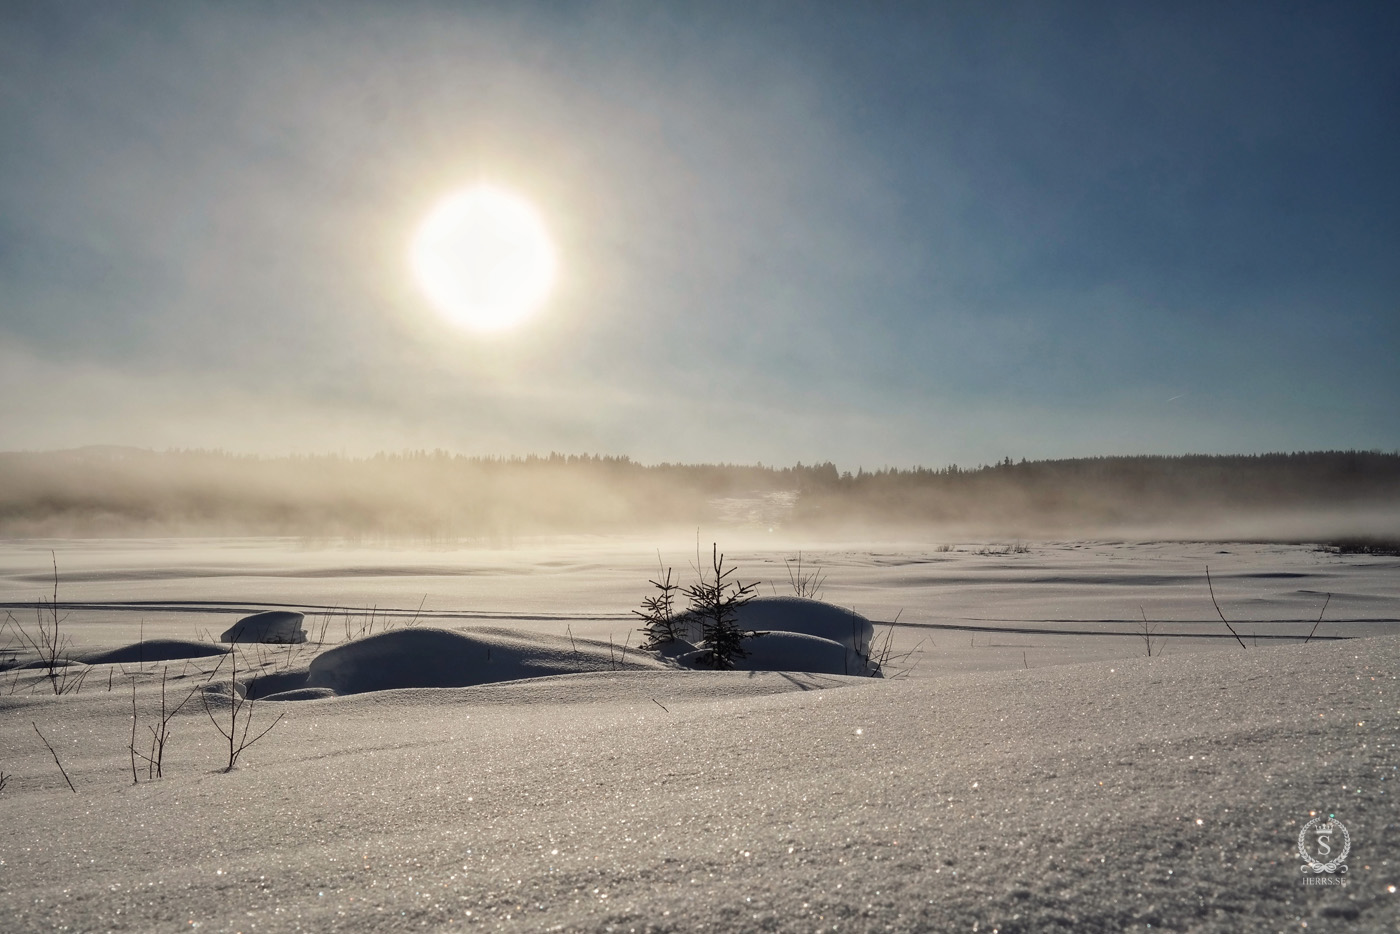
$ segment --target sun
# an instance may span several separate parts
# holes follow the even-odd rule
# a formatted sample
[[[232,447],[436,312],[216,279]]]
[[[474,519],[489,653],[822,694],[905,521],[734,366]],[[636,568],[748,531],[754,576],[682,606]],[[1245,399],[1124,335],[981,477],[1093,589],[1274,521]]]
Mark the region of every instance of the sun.
[[[554,248],[539,214],[528,201],[504,189],[482,184],[448,195],[431,210],[416,232],[410,248],[411,263],[417,283],[434,306],[452,323],[476,331],[501,331],[524,321],[542,305],[554,284],[557,262]]]

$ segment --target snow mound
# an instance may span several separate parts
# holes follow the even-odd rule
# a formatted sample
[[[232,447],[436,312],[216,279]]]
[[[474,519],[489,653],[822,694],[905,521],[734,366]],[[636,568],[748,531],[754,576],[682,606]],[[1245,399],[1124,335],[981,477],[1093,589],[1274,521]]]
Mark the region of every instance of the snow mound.
[[[306,688],[327,688],[339,694],[423,687],[461,687],[545,676],[595,671],[664,669],[668,666],[648,653],[589,640],[494,628],[454,631],[431,628],[413,628],[384,632],[330,649],[311,661]]]
[[[867,675],[872,674],[865,660],[848,647],[833,640],[791,631],[769,631],[744,639],[743,646],[748,655],[734,660],[734,669],[750,671],[781,671],[844,675]]]
[[[589,672],[539,677],[458,688],[412,689],[338,696],[329,709],[362,709],[367,705],[386,708],[415,707],[438,709],[449,706],[541,708],[547,706],[601,706],[620,705],[653,713],[674,712],[677,704],[720,702],[727,704],[746,698],[756,698],[780,694],[843,689],[871,684],[868,679],[798,672],[696,671],[667,669]],[[312,699],[336,696],[322,688],[270,695],[267,700]]]
[[[337,697],[337,693],[329,688],[297,688],[290,690],[266,695],[262,700],[275,701],[297,701],[316,700]]]
[[[274,695],[279,695],[305,687],[309,668],[303,667],[254,676],[243,682],[246,694],[251,699],[258,700]]]
[[[212,703],[225,704],[235,695],[239,698],[247,698],[246,686],[240,682],[223,680],[209,682],[198,686],[198,690],[206,704]]]
[[[737,624],[740,629],[767,632],[796,633],[834,642],[863,656],[869,654],[875,628],[870,620],[852,610],[818,600],[796,597],[757,597],[738,610]],[[699,620],[689,611],[678,616],[680,637],[696,643],[701,639]],[[745,648],[752,652],[753,648],[746,641]],[[842,673],[839,666],[834,673]]]
[[[27,670],[40,669],[76,667],[88,664],[78,659],[72,659],[64,657],[58,657],[51,665],[48,661],[37,659],[20,662],[6,662],[0,665],[0,671],[7,671],[15,669]]]
[[[301,627],[305,614],[292,611],[266,611],[243,618],[221,635],[220,641],[227,643],[304,643],[307,639],[307,634]]]
[[[214,656],[226,654],[226,649],[203,642],[175,639],[151,639],[109,650],[92,652],[79,656],[80,660],[90,665],[109,664],[125,664],[176,660]]]

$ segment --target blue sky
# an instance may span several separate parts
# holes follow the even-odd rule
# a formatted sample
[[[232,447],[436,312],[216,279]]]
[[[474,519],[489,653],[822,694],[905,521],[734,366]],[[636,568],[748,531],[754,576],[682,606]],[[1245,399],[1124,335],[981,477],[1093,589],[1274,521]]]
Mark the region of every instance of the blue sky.
[[[474,455],[596,451],[655,461],[835,461],[844,468],[1114,454],[1400,447],[1400,8],[1387,4],[881,4],[61,3],[5,4],[0,20],[0,450],[119,444],[278,453],[441,447]],[[546,309],[521,328],[488,337],[453,330],[423,300],[409,275],[405,249],[417,223],[442,195],[484,178],[534,201],[559,248],[560,281]]]

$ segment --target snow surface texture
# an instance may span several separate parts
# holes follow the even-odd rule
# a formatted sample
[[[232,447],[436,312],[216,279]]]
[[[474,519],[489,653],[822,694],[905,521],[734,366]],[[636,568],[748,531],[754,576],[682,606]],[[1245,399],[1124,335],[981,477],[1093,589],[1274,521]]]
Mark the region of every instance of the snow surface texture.
[[[906,607],[894,635],[929,647],[907,681],[790,673],[605,670],[455,688],[409,689],[252,706],[252,731],[286,717],[226,774],[227,747],[195,698],[172,721],[162,780],[132,785],[128,753],[135,679],[139,731],[158,721],[162,673],[171,706],[200,686],[227,694],[229,658],[97,666],[78,695],[32,693],[9,671],[0,688],[0,930],[267,931],[551,930],[1008,931],[1392,931],[1400,929],[1400,812],[1394,800],[1400,749],[1400,637],[1318,640],[1396,632],[1400,562],[1265,544],[1068,542],[1033,545],[1029,554],[881,547],[826,552],[833,601],[886,621]],[[251,599],[298,605],[400,607],[399,625],[419,614],[440,626],[492,621],[551,635],[623,636],[650,558],[643,547],[619,558],[602,551],[385,553],[371,563],[360,553],[213,545],[191,566],[190,545],[58,544],[62,594],[75,649],[139,644],[138,625],[181,639]],[[1296,836],[1313,815],[1336,814],[1352,838],[1345,886],[1304,886]],[[320,646],[236,645],[239,678],[306,678]],[[49,546],[0,545],[0,597],[17,601],[44,591]],[[1203,586],[1202,563],[1210,562],[1220,603],[1250,647],[1226,635]],[[1131,627],[1142,606],[1161,638],[1151,659]],[[30,722],[40,728],[78,788],[71,793]],[[782,553],[753,553],[742,562],[782,570]],[[1331,593],[1316,639],[1304,645]]]
[[[604,671],[475,687],[370,693],[292,705],[255,706],[254,730],[283,710],[287,718],[226,774],[218,738],[201,711],[177,716],[163,780],[133,786],[124,774],[131,697],[119,692],[0,698],[0,759],[13,777],[0,798],[0,912],[6,932],[65,930],[346,931],[489,930],[548,931],[1016,931],[1054,932],[1303,930],[1395,931],[1400,912],[1400,809],[1396,805],[1400,638],[1386,638],[899,681],[735,672]],[[1304,887],[1296,835],[1314,813],[1335,813],[1352,838],[1345,887]],[[43,728],[79,790],[70,793],[28,721]],[[153,715],[149,685],[141,693],[142,717]]]
[[[267,611],[248,616],[240,620],[221,635],[220,641],[226,643],[260,643],[291,644],[304,643],[307,639],[307,633],[301,628],[305,614],[288,611]]]

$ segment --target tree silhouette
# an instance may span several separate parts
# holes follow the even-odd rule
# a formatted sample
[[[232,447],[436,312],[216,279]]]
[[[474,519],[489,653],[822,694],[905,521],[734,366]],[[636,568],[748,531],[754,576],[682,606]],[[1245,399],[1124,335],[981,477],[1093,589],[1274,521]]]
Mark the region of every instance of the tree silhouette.
[[[719,670],[733,669],[735,660],[748,655],[742,644],[743,639],[754,634],[740,629],[737,622],[739,609],[755,597],[757,582],[745,585],[731,579],[734,569],[724,567],[724,555],[718,553],[716,543],[712,552],[712,577],[707,578],[702,569],[700,581],[683,590],[689,601],[689,609],[700,621],[702,637],[706,645],[706,651],[701,657],[701,662]]]

